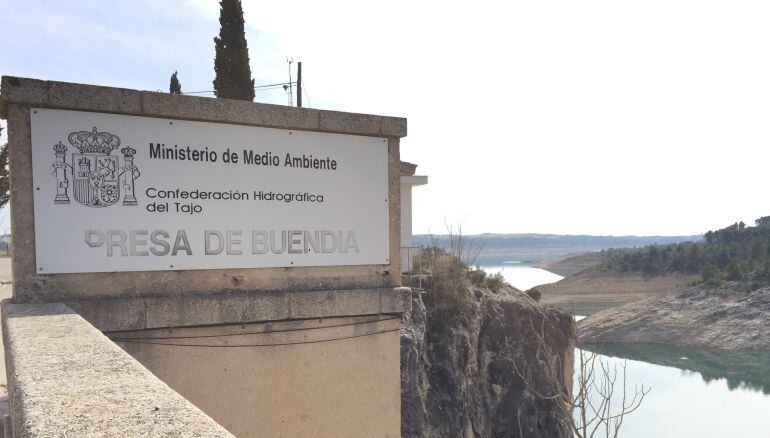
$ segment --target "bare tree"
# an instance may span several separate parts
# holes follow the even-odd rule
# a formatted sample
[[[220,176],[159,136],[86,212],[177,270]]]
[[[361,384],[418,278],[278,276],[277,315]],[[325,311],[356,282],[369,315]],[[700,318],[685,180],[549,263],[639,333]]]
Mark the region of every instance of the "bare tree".
[[[621,365],[611,365],[600,357],[597,353],[579,350],[574,376],[575,380],[572,388],[559,382],[572,382],[568,373],[573,372],[562,362],[561,357],[546,340],[544,327],[547,318],[544,318],[541,327],[537,330],[532,322],[532,331],[538,345],[537,355],[540,362],[545,364],[545,372],[550,376],[551,387],[539,388],[532,377],[532,373],[520,367],[514,361],[514,370],[530,392],[539,398],[555,401],[562,411],[567,414],[560,423],[563,435],[581,438],[608,437],[617,438],[625,416],[637,410],[650,390],[643,385],[635,388],[631,392],[627,386],[627,364],[625,360]]]
[[[447,251],[467,266],[473,266],[486,245],[486,241],[483,237],[474,245],[471,239],[463,234],[463,223],[451,224],[445,218],[444,220],[447,233],[448,243]],[[435,238],[432,245],[436,246]]]

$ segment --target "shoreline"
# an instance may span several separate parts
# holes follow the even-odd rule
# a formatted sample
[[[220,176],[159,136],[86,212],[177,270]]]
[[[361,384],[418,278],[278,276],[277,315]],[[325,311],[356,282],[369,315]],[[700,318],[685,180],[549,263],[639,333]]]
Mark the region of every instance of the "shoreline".
[[[649,277],[636,273],[623,273],[603,270],[600,266],[594,266],[554,283],[537,286],[542,295],[541,301],[545,304],[550,304],[569,311],[574,304],[576,314],[587,316],[599,311],[620,306],[653,296],[669,293],[692,284],[701,278],[697,275],[677,274],[671,274]]]

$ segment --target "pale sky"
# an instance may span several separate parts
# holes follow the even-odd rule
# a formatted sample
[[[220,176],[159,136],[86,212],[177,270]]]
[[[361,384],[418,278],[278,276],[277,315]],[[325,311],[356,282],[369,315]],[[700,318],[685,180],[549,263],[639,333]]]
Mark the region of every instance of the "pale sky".
[[[252,72],[257,85],[288,81],[287,55],[301,61],[310,107],[408,117],[409,135],[402,141],[401,158],[419,164],[418,173],[429,175],[429,185],[414,189],[414,233],[443,232],[445,220],[464,223],[464,232],[604,234],[696,234],[740,220],[748,222],[770,213],[768,172],[770,154],[770,3],[762,1],[529,1],[525,2],[309,1],[275,2],[244,0]],[[218,3],[214,0],[168,1],[56,1],[4,0],[0,21],[5,36],[0,64],[2,74],[153,90],[167,90],[170,73],[178,69],[183,91],[212,90],[214,38],[218,31]],[[256,101],[283,104],[288,100],[282,90],[257,92]]]

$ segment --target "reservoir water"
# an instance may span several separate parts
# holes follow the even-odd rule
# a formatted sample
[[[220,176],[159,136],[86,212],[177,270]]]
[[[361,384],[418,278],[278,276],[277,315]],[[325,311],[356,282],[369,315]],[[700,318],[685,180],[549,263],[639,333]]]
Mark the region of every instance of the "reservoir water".
[[[507,262],[497,265],[481,266],[489,274],[501,273],[508,283],[520,290],[525,291],[535,286],[543,284],[556,282],[562,279],[563,277],[543,269],[534,267],[524,263],[512,261],[514,262]]]
[[[630,344],[614,344],[597,347],[586,347],[602,352],[599,358],[611,367],[627,364],[627,386],[631,395],[634,387],[643,385],[651,389],[639,409],[625,418],[619,436],[623,438],[664,437],[686,438],[770,437],[770,351],[748,352],[721,351],[654,345]],[[617,392],[622,390],[619,381],[615,387]]]
[[[651,390],[638,410],[625,417],[619,436],[623,438],[718,438],[747,437],[770,438],[770,351],[739,352],[640,344],[606,344],[602,346],[583,346],[588,350],[600,352],[599,359],[611,367],[626,364],[628,394],[633,394],[633,387],[643,385]],[[506,263],[501,265],[482,267],[490,274],[501,272],[508,283],[521,290],[526,290],[536,285],[558,281],[561,276],[521,263]],[[615,391],[622,391],[619,380]]]

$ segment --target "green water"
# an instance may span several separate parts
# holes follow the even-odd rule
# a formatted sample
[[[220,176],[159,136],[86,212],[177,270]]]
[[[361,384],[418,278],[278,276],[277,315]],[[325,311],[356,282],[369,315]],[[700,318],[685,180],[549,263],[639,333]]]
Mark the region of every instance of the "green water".
[[[640,408],[625,418],[619,436],[625,438],[770,438],[770,351],[736,352],[657,345],[623,344],[609,344],[602,346],[582,346],[589,350],[601,352],[600,358],[612,366],[627,363],[627,385],[630,393],[635,386],[652,387]],[[483,267],[491,274],[501,272],[510,284],[524,290],[539,284],[557,281],[562,277],[522,263]],[[586,314],[600,310],[605,303],[585,307]]]
[[[651,389],[638,410],[625,418],[620,434],[622,438],[652,437],[692,438],[770,437],[770,351],[736,352],[655,345],[629,344],[606,344],[602,346],[584,345],[584,349],[601,353],[600,358],[612,366],[627,362],[627,385],[631,393],[634,387],[643,384]]]

